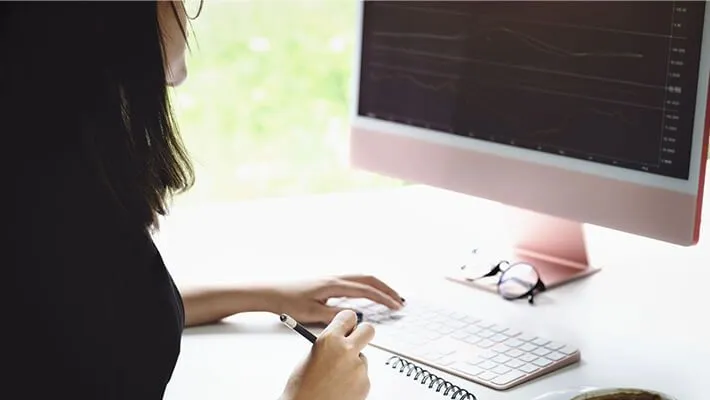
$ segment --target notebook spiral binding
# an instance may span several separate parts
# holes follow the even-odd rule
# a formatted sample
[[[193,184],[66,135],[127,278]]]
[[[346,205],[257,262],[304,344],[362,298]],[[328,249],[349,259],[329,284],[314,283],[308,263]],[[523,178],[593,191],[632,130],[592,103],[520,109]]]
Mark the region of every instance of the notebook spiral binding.
[[[398,356],[392,356],[384,363],[391,366],[394,369],[399,369],[398,372],[405,373],[407,377],[414,375],[413,379],[418,381],[421,377],[420,383],[424,385],[428,383],[428,389],[435,389],[436,393],[443,391],[444,396],[451,394],[450,399],[465,400],[477,400],[476,396],[464,389],[459,387],[410,361]]]

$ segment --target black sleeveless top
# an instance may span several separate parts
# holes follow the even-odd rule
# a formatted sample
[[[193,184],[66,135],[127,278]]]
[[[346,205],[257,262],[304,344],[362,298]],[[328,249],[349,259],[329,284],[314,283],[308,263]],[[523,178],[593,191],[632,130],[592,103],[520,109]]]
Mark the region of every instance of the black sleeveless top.
[[[5,178],[3,196],[15,200],[2,222],[6,250],[0,256],[2,305],[0,342],[5,349],[0,351],[0,359],[6,370],[0,379],[0,399],[128,399],[133,400],[162,398],[177,361],[185,314],[180,296],[149,233],[142,227],[131,222],[96,180],[89,166],[79,155],[65,149],[58,149],[54,155],[34,157],[28,152],[3,171]]]

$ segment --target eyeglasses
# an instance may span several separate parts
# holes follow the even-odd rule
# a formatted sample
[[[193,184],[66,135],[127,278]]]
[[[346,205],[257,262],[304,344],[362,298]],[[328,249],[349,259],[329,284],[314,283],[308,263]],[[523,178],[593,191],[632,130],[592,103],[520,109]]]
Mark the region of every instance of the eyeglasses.
[[[542,281],[538,272],[533,265],[525,262],[521,262],[511,263],[507,261],[501,261],[494,266],[489,272],[482,276],[475,278],[466,278],[468,281],[473,282],[486,278],[500,275],[497,284],[497,291],[505,300],[515,300],[527,298],[530,304],[534,304],[534,298],[535,294],[546,290],[546,287]],[[460,268],[465,269],[466,265]]]
[[[188,19],[193,20],[197,18],[200,14],[202,10],[204,4],[204,0],[183,0],[183,6]]]

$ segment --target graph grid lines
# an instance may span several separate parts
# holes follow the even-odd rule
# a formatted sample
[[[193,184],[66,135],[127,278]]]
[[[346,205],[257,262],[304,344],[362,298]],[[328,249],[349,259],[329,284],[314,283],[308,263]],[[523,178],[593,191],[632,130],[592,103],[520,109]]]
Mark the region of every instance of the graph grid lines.
[[[524,2],[504,1],[494,2],[378,1],[365,3],[360,72],[359,110],[362,115],[463,136],[684,179],[688,177],[694,98],[698,81],[704,2]]]

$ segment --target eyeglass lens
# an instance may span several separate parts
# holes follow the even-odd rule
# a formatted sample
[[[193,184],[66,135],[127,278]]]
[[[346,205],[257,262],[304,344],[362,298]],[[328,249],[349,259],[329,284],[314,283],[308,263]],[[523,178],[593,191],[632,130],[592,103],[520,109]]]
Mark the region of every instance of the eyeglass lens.
[[[498,289],[501,296],[510,299],[519,298],[528,294],[537,284],[539,280],[539,276],[534,267],[526,263],[518,263],[507,266],[502,272],[499,282]]]
[[[185,9],[185,13],[189,19],[194,19],[198,17],[202,10],[203,5],[203,0],[183,0],[183,5]]]

